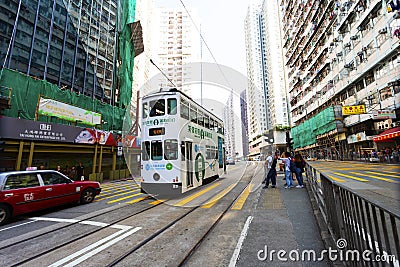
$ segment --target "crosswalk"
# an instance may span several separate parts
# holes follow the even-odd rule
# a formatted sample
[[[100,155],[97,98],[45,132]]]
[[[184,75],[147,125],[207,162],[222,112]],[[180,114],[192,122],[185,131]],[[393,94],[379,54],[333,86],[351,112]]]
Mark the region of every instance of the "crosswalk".
[[[101,184],[102,192],[95,200],[95,202],[102,202],[108,204],[133,204],[149,198],[148,194],[141,193],[140,186],[134,182],[136,181],[127,180],[129,181],[121,181]],[[199,189],[196,193],[188,195],[177,201],[172,202],[171,205],[178,207],[184,207],[196,202],[197,199],[208,192],[214,189],[218,192],[208,201],[204,204],[201,205],[201,208],[207,209],[212,207],[234,188],[237,184],[232,184],[225,188],[219,181]],[[254,185],[250,184],[234,204],[231,209],[234,210],[241,210],[247,199]],[[149,205],[157,205],[166,201],[165,199],[157,199],[149,203]]]

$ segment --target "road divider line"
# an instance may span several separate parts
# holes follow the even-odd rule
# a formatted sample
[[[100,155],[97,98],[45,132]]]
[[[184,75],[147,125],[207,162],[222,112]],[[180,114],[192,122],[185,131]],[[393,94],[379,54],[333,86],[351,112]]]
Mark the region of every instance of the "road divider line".
[[[148,196],[144,196],[146,197],[141,197],[125,203],[130,204],[131,204],[139,202],[148,198]]]
[[[57,267],[62,265],[74,259],[76,259],[63,267],[68,266],[72,267],[76,265],[98,253],[106,248],[110,246],[141,229],[141,227],[137,227],[129,231],[125,230],[121,230],[96,242],[91,245],[68,256],[50,265],[50,267]],[[84,256],[80,257],[82,254],[86,254]]]
[[[253,218],[253,216],[249,216],[247,219],[245,224],[243,228],[240,236],[236,246],[233,254],[230,261],[229,267],[235,267],[241,250],[243,243],[247,235],[248,230],[251,222]]]
[[[204,205],[203,204],[202,208],[210,208],[219,200],[223,197],[229,192],[236,186],[236,184],[232,184],[227,188],[222,191],[213,198],[208,202]]]
[[[340,182],[344,182],[347,181],[339,178],[333,177],[335,176],[328,175],[329,178],[335,181]],[[317,181],[320,182],[320,181],[321,180]]]
[[[375,174],[379,175],[383,175],[393,177],[399,179],[400,179],[400,176],[396,175],[398,176],[395,175],[387,174],[383,172],[381,173],[368,171],[367,173]],[[387,172],[390,173],[392,172]]]
[[[234,210],[241,210],[251,191],[254,185],[253,184],[249,184],[239,197],[232,207],[231,209]]]
[[[131,193],[139,191],[140,190],[135,190],[137,189],[133,190],[129,191],[129,190],[123,193],[106,195],[105,197],[100,197],[102,196],[98,197],[95,201],[94,199],[94,202],[98,202],[103,200],[112,198],[118,196],[126,195]]]
[[[120,198],[113,200],[107,202],[107,204],[111,204],[117,202],[130,198],[141,195],[143,195],[142,193],[138,193],[136,194],[130,195]]]
[[[333,172],[333,174],[340,176],[341,176],[352,179],[363,182],[367,182],[370,181],[362,178],[361,178],[348,175],[339,173],[337,172]]]
[[[191,201],[207,192],[220,185],[222,183],[218,182],[220,183],[216,183],[194,194],[190,196],[189,196],[175,204],[172,206],[182,206],[186,204]]]
[[[35,222],[37,221],[35,220],[33,221],[31,221],[24,223],[9,227],[5,228],[0,230],[0,232],[8,230],[14,228],[28,224]]]
[[[394,181],[390,179],[376,176],[372,175],[366,174],[355,172],[349,172],[349,173],[363,176],[367,176],[367,177],[376,179],[388,182],[395,183],[399,183],[396,181]]]

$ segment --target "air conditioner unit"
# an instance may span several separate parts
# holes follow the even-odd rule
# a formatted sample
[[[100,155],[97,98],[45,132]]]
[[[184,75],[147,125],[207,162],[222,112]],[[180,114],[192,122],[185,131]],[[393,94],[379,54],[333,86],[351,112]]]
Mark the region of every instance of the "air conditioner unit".
[[[367,51],[368,49],[368,47],[364,47],[363,46],[362,51]]]
[[[350,37],[350,40],[354,40],[358,39],[358,36],[356,35],[354,35]]]
[[[341,40],[337,37],[333,39],[333,42],[339,42]]]
[[[364,53],[362,51],[358,51],[360,52],[357,52],[357,56],[363,56]]]
[[[338,57],[342,56],[344,54],[341,52],[339,52],[335,55]]]
[[[396,12],[393,16],[393,19],[399,19],[400,17],[400,12]]]
[[[352,68],[352,65],[350,64],[344,64],[344,68]]]
[[[365,30],[365,26],[360,26],[356,28],[358,29],[356,30],[360,31],[364,31]]]
[[[351,43],[349,42],[345,44],[344,47],[349,47],[347,48],[351,47]]]
[[[386,28],[383,28],[377,32],[379,32],[379,34],[386,34],[387,33],[387,29]]]

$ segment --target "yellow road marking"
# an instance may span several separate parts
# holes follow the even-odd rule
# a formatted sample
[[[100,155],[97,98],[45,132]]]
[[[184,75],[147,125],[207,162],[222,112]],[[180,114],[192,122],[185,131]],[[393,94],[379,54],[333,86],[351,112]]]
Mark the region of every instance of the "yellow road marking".
[[[152,202],[148,203],[151,205],[157,205],[157,204],[165,202],[165,199],[159,199],[161,200],[156,200]]]
[[[367,173],[375,174],[379,175],[383,175],[393,177],[399,179],[400,179],[400,177],[397,175],[398,176],[394,175],[383,173],[374,172],[368,171]]]
[[[370,181],[362,178],[360,178],[356,177],[344,174],[342,174],[337,172],[333,172],[333,174],[340,176],[341,176],[352,179],[357,180],[363,182],[367,182]]]
[[[110,193],[117,192],[123,192],[133,190],[137,190],[137,188],[130,188],[116,189],[118,188],[113,189],[107,188],[109,189],[103,189],[102,187],[102,192]]]
[[[123,200],[136,196],[140,195],[143,193],[138,193],[136,194],[131,195],[124,197],[120,198],[107,202],[107,204],[109,204],[121,201],[122,200]]]
[[[131,204],[144,200],[148,198],[147,196],[145,197],[141,197],[125,203],[130,204]]]
[[[388,178],[385,178],[372,175],[359,173],[353,172],[351,172],[349,173],[356,174],[369,177],[380,180],[393,183],[399,183],[396,181],[392,180]]]
[[[333,176],[328,176],[329,178],[335,181],[340,182],[344,182],[347,181],[339,178],[337,178]],[[318,182],[320,182],[319,180]]]
[[[234,210],[241,210],[250,193],[252,188],[253,188],[253,184],[249,184],[236,201],[231,209]]]
[[[216,187],[220,185],[221,184],[220,182],[215,184],[214,184],[208,187],[203,190],[200,191],[195,194],[191,195],[175,204],[173,205],[176,206],[182,206],[186,204],[191,201],[207,192]]]
[[[204,205],[203,204],[202,208],[209,208],[213,206],[217,201],[223,197],[230,191],[234,188],[236,184],[232,184],[227,188],[222,191],[213,198],[208,202]]]
[[[127,191],[122,193],[111,195],[113,194],[109,195],[108,195],[104,197],[100,197],[95,200],[95,202],[97,201],[101,201],[107,199],[113,198],[114,197],[128,194],[139,191],[138,189],[135,189],[131,191]]]

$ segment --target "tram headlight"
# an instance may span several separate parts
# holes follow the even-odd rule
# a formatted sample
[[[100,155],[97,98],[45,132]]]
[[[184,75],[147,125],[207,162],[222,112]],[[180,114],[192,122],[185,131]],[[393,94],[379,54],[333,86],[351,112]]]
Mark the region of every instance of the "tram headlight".
[[[156,181],[159,181],[160,179],[160,175],[158,173],[154,173],[153,175],[153,179]]]

